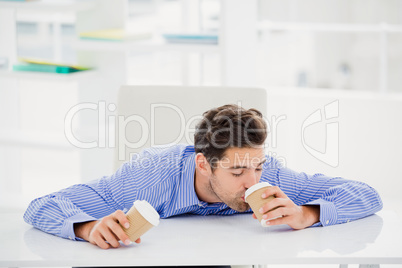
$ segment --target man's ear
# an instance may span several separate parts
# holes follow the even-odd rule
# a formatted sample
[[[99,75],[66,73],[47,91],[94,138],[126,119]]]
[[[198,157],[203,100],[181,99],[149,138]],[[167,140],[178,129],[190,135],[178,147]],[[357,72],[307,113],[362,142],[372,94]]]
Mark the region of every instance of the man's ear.
[[[201,174],[205,176],[209,176],[211,173],[211,169],[210,165],[207,160],[205,156],[201,153],[197,153],[195,157],[196,168],[198,169]]]

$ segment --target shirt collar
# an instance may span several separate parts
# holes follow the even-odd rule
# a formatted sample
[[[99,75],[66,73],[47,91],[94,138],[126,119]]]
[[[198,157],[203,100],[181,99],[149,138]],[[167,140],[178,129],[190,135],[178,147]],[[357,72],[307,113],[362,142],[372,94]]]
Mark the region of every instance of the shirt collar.
[[[180,180],[178,188],[176,203],[175,208],[180,209],[195,205],[200,205],[198,204],[205,205],[204,202],[199,200],[195,191],[194,181],[195,173],[195,153],[192,153],[185,159],[183,165],[183,169]]]

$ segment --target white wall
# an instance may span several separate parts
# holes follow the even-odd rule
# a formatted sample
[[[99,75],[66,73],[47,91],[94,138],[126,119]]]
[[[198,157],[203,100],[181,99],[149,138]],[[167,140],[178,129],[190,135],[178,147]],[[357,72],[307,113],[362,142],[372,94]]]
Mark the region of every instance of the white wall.
[[[291,86],[298,86],[298,75],[302,72],[307,73],[307,87],[328,88],[338,88],[377,92],[380,84],[380,56],[381,50],[380,33],[344,33],[340,32],[274,31],[267,37],[266,31],[262,36],[265,48],[260,50],[260,58],[265,56],[265,62],[259,66],[271,71],[260,76],[259,81],[268,85]],[[379,0],[362,1],[358,0],[260,0],[259,16],[261,20],[268,20],[276,22],[335,24],[350,24],[377,25],[381,23],[387,23],[393,25],[402,25],[402,1],[398,0],[383,1]],[[385,46],[387,50],[387,87],[389,92],[402,92],[402,76],[400,75],[402,68],[402,56],[400,47],[402,46],[402,33],[387,33],[387,42]],[[348,75],[344,75],[341,68],[346,65],[349,71]],[[288,58],[289,53],[293,56]]]

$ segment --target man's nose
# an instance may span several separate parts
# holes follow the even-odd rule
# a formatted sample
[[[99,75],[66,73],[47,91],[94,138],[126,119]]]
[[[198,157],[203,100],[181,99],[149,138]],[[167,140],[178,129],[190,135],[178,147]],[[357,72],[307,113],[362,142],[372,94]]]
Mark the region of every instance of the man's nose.
[[[244,185],[247,189],[251,187],[252,186],[257,183],[258,179],[256,172],[253,171],[255,170],[250,170],[247,175],[246,178]]]

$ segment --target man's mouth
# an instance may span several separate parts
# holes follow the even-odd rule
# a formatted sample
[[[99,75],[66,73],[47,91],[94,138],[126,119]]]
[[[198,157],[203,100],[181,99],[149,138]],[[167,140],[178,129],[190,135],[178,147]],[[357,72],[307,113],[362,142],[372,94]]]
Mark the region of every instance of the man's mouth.
[[[245,196],[242,196],[241,198],[244,202],[245,200]]]

